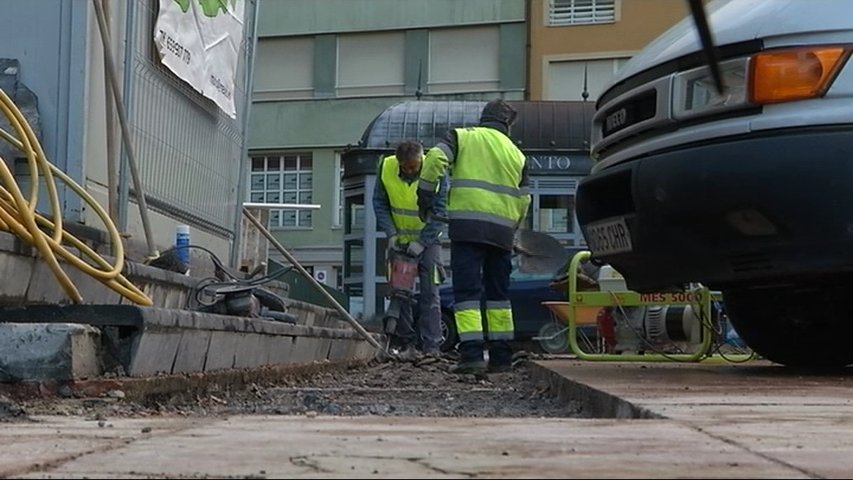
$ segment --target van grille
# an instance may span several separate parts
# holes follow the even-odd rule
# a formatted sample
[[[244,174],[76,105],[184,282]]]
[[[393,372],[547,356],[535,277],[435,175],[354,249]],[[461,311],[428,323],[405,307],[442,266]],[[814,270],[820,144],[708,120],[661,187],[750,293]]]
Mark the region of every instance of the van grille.
[[[603,138],[645,120],[652,118],[656,115],[657,95],[657,90],[652,90],[636,97],[627,100],[618,104],[607,111],[604,117],[601,125]]]

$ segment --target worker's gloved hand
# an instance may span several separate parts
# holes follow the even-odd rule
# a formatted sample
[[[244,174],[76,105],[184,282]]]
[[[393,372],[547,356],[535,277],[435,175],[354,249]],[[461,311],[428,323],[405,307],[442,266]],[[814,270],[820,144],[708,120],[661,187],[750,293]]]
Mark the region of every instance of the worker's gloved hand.
[[[397,250],[399,246],[398,239],[397,235],[391,235],[388,239],[387,248],[391,250]]]
[[[408,245],[407,254],[413,257],[417,257],[421,255],[425,248],[423,244],[416,240],[412,240]]]
[[[434,212],[434,205],[435,193],[425,190],[418,190],[418,209],[420,221],[427,222]]]

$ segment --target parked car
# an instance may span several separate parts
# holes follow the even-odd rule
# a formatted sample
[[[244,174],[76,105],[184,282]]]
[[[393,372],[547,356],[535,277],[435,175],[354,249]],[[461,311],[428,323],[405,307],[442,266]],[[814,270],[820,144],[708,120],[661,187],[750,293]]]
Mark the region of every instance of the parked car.
[[[553,288],[549,285],[556,277],[565,272],[561,269],[553,273],[525,273],[514,268],[511,274],[510,299],[512,306],[516,341],[528,341],[544,332],[550,332],[554,329],[545,328],[554,324],[554,318],[551,312],[542,302],[549,301],[565,301],[567,297],[567,291]],[[452,286],[448,285],[440,289],[442,317],[442,330],[443,342],[441,347],[444,352],[453,349],[458,342],[453,311],[454,300]],[[569,251],[567,259],[576,252],[582,250],[576,248]]]
[[[512,306],[516,340],[528,340],[537,336],[544,325],[553,322],[552,314],[548,308],[542,305],[542,301],[555,301],[566,300],[567,296],[566,291],[558,291],[548,286],[555,275],[549,273],[541,274],[524,273],[514,270],[511,275],[510,294],[510,299]],[[440,289],[442,316],[442,332],[444,340],[442,344],[442,350],[451,350],[458,342],[453,311],[454,304],[452,286],[445,286]]]

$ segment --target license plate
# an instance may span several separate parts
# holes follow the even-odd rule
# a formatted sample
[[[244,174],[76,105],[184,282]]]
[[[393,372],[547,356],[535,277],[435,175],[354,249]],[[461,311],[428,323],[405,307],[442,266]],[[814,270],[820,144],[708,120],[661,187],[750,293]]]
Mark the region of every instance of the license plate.
[[[585,236],[587,244],[592,252],[597,255],[606,255],[618,253],[631,252],[632,248],[631,237],[624,218],[621,217],[598,222],[588,225],[585,230]]]

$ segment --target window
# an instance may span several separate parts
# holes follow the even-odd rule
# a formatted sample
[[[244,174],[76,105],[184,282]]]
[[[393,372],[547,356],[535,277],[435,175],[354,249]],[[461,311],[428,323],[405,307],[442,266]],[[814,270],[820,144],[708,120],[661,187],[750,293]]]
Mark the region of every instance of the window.
[[[255,63],[256,67],[253,90],[255,100],[276,100],[286,98],[304,98],[313,96],[314,39],[309,37],[301,38],[259,38]]]
[[[548,12],[547,25],[552,26],[580,25],[587,24],[610,23],[615,22],[615,0],[548,0]]]
[[[293,153],[289,154],[266,156],[253,156],[250,183],[250,201],[261,203],[276,203],[309,204],[313,202],[312,187],[312,153]],[[312,212],[308,210],[286,209],[270,210],[270,228],[310,228],[312,224]]]
[[[578,178],[554,177],[531,177],[531,213],[527,216],[533,219],[528,228],[537,231],[547,233],[567,246],[577,246],[583,239],[576,219],[575,204],[575,194]]]
[[[545,100],[554,100],[595,101],[600,95],[618,69],[629,59],[625,58],[607,58],[605,59],[592,59],[565,61],[549,61]],[[588,94],[584,100],[584,92]]]
[[[365,196],[365,181],[349,178],[344,186],[344,196],[342,212],[342,225],[344,229],[344,237],[355,234],[353,238],[360,238],[364,231],[365,223],[365,212],[364,208]],[[372,200],[372,190],[369,197]]]
[[[349,234],[364,231],[365,221],[365,210],[362,198],[354,197],[346,197],[346,203],[345,216],[346,218],[345,233]]]
[[[400,32],[385,33],[338,35],[338,63],[337,96],[396,94],[402,94],[404,90],[404,82],[405,34]]]
[[[499,88],[499,32],[497,27],[471,27],[465,28],[443,29],[430,31],[429,38],[430,63],[428,88],[430,93],[445,93],[495,91]]]
[[[574,197],[569,195],[539,195],[539,216],[538,221],[539,231],[550,233],[572,233],[574,229],[573,221],[574,213]]]

